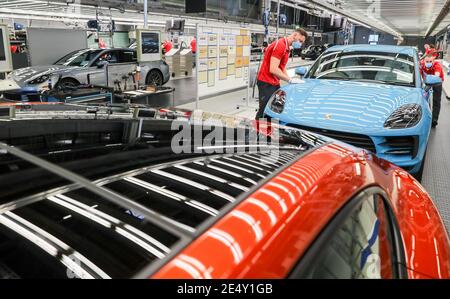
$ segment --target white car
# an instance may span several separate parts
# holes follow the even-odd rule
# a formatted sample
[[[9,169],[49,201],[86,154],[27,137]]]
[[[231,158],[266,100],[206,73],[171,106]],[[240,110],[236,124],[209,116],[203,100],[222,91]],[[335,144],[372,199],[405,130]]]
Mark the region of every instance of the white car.
[[[110,65],[123,66],[123,68],[117,68],[119,71],[123,69],[124,74],[114,74],[119,77],[129,75],[130,65],[137,65],[137,55],[135,49],[125,48],[117,48],[113,49],[85,49],[72,52],[60,59],[52,65],[48,66],[37,66],[24,68],[13,71],[7,78],[12,80],[22,88],[30,87],[34,87],[38,88],[48,84],[50,79],[54,85],[75,86],[90,83],[90,84],[106,86],[108,82],[107,74],[104,69],[106,64]],[[141,73],[141,84],[154,84],[160,86],[168,82],[170,78],[170,74],[169,67],[165,61],[161,60],[156,61],[140,63]]]

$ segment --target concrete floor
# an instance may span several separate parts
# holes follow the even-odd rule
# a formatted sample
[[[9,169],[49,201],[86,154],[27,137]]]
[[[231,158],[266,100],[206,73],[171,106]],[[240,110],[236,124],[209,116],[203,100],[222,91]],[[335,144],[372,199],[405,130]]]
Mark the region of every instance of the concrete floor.
[[[449,132],[450,124],[450,102],[447,98],[450,94],[450,76],[448,75],[449,67],[448,69],[449,62],[443,61],[444,68],[447,74],[443,86],[444,91],[441,103],[441,111],[439,121],[439,125],[431,131],[429,142],[427,156],[422,184],[433,199],[440,213],[449,234],[450,236],[450,157],[449,153],[450,145],[450,136]]]
[[[444,95],[441,103],[442,107],[438,126],[431,131],[429,142],[427,155],[422,184],[433,199],[440,213],[449,234],[450,236],[450,156],[449,152],[450,146],[450,136],[449,132],[450,124],[450,102]]]
[[[188,109],[192,110],[197,109],[201,110],[245,117],[250,118],[254,118],[256,114],[258,106],[258,88],[249,88],[250,97],[247,103],[247,89],[236,91],[225,95],[221,95],[200,100],[197,108],[195,100],[195,78],[192,78],[193,84],[178,82],[186,79],[170,81],[167,86],[172,86],[179,90],[177,86],[188,85],[186,90],[183,90],[182,94],[178,95],[176,90],[176,103],[178,108]],[[314,61],[305,60],[298,58],[291,59],[287,67],[289,76],[294,76],[295,68],[299,66],[310,66]],[[258,68],[258,64],[253,63],[251,67],[251,80],[255,79]],[[194,97],[190,100],[188,98],[194,93]]]
[[[197,103],[193,102],[178,106],[180,108],[192,110],[196,109],[205,111],[212,112],[220,113],[230,115],[235,115],[250,118],[254,118],[256,114],[255,110],[258,106],[258,102],[257,99],[250,99],[248,107],[246,99],[247,95],[247,89],[237,91],[227,94],[209,98],[200,101],[197,109],[196,104]],[[255,94],[257,98],[257,87]]]
[[[174,96],[175,102],[175,106],[182,106],[190,103],[195,102],[196,96],[196,81],[195,76],[187,78],[173,79],[171,80],[165,85],[175,88],[175,92]],[[310,65],[313,61],[303,60],[297,57],[295,58],[291,58],[288,64],[288,68],[292,70],[296,67],[306,65]],[[253,83],[260,64],[256,62],[252,62],[250,68],[250,79]],[[151,105],[156,107],[161,105],[163,103],[170,103],[171,99],[168,95],[164,97],[162,97],[156,102],[151,103]],[[232,93],[227,95],[227,98],[230,98],[236,94]],[[242,96],[246,97],[246,91],[245,89]],[[201,102],[211,100],[209,99],[205,99]],[[238,101],[243,97],[239,96]],[[187,105],[187,107],[192,107],[191,105]]]

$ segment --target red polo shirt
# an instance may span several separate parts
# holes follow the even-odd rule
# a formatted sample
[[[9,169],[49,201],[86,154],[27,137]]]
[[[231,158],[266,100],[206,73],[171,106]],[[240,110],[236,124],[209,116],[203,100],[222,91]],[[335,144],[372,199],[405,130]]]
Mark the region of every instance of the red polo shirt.
[[[290,47],[288,43],[287,38],[282,38],[268,46],[265,52],[264,59],[262,63],[258,77],[258,80],[269,84],[275,86],[280,86],[280,80],[275,76],[270,73],[270,66],[271,58],[274,57],[280,59],[280,64],[279,68],[284,71],[288,62],[290,51]]]
[[[432,49],[430,48],[425,51],[425,56],[429,56],[427,55],[432,54],[437,60],[439,57],[439,53],[436,49]]]
[[[437,71],[438,72],[440,73],[440,78],[441,78],[443,82],[445,78],[443,68],[441,64],[439,62],[435,61],[433,62],[433,66],[429,69],[426,68],[424,60],[422,60],[421,63],[421,73],[423,78],[425,78],[425,75],[435,75]]]
[[[163,43],[163,47],[164,49],[166,54],[171,50],[173,46],[171,42],[167,40]]]
[[[194,38],[191,42],[190,44],[192,52],[195,53],[196,53],[196,45],[197,47],[196,43],[196,39]]]

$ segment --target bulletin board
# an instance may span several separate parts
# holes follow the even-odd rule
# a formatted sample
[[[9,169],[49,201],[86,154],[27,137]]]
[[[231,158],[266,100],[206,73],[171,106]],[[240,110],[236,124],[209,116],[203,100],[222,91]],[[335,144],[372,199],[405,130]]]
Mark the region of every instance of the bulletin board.
[[[197,46],[199,55],[197,55],[197,84],[198,98],[204,97],[248,87],[249,83],[249,74],[251,46],[251,35],[250,30],[238,27],[234,28],[227,27],[227,28],[198,25],[197,34]]]

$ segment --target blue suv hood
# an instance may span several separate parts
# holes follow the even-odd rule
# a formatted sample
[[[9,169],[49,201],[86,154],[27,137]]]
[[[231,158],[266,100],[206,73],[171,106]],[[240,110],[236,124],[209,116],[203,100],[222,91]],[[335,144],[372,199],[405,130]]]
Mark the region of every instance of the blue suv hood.
[[[398,108],[406,104],[421,104],[422,98],[421,89],[417,88],[380,84],[349,81],[306,79],[304,84],[288,85],[282,88],[287,93],[287,100],[282,119],[284,123],[352,132],[360,132],[365,133],[383,130],[385,121]],[[271,117],[280,118],[267,107],[266,111]]]

